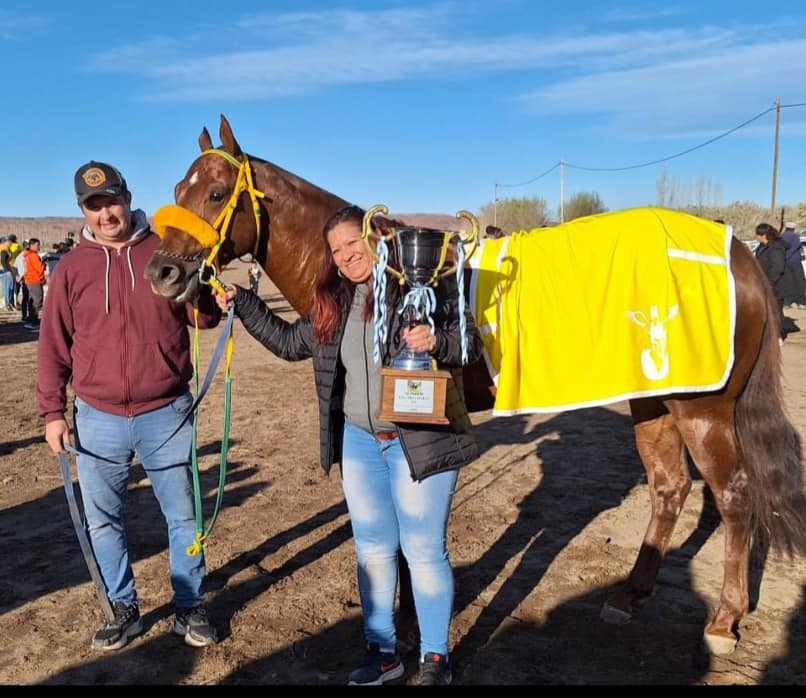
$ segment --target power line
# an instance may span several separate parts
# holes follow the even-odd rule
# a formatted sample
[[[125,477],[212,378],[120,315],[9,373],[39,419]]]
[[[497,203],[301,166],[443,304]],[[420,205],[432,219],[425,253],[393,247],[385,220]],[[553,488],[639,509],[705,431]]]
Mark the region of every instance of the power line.
[[[777,108],[773,105],[736,126],[722,133],[699,144],[669,156],[628,166],[616,167],[590,167],[559,161],[550,168],[536,177],[526,181],[514,184],[497,184],[496,187],[518,187],[530,184],[549,174],[562,165],[574,169],[593,172],[614,172],[632,170],[663,163],[690,153],[707,146],[749,125]],[[780,105],[780,109],[806,106],[806,102]]]
[[[717,136],[697,145],[672,155],[654,160],[629,166],[606,168],[595,168],[576,165],[569,163],[565,163],[568,167],[580,170],[595,172],[612,172],[636,169],[665,162],[685,155],[707,146],[741,129],[757,120],[763,116],[776,109],[776,105],[763,111],[740,124]]]
[[[560,166],[561,162],[557,162],[557,163],[547,170],[541,174],[527,181],[514,184],[497,184],[496,186],[500,188],[506,188],[523,186],[534,182],[549,174]]]

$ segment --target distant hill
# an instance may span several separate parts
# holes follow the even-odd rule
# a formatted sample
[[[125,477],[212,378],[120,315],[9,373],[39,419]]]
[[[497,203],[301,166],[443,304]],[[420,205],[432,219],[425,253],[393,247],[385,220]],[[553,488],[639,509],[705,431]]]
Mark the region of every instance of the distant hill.
[[[443,230],[461,231],[470,230],[470,223],[464,219],[458,219],[454,215],[434,213],[401,213],[391,212],[388,217],[395,219],[401,220],[405,225]]]
[[[42,242],[42,249],[49,249],[54,242],[59,242],[65,239],[67,232],[72,231],[78,233],[83,226],[85,220],[80,217],[38,217],[34,218],[12,217],[0,217],[0,235],[15,233],[20,241],[33,237],[39,238]],[[425,227],[448,230],[469,230],[469,224],[464,220],[448,214],[408,213],[391,213],[390,217],[402,220],[405,224],[418,227]]]
[[[49,249],[53,243],[63,241],[69,231],[78,233],[83,225],[84,219],[80,217],[72,218],[50,217],[24,218],[16,217],[0,217],[0,235],[15,234],[20,241],[34,237],[40,239],[43,251]]]

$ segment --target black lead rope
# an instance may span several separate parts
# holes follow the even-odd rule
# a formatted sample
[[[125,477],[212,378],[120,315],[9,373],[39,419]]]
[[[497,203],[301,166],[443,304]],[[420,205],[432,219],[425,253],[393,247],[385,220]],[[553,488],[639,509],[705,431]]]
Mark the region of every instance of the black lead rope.
[[[57,457],[59,461],[65,491],[72,521],[81,549],[103,611],[108,621],[114,621],[114,613],[109,602],[106,589],[94,556],[77,504],[67,453],[58,453]]]

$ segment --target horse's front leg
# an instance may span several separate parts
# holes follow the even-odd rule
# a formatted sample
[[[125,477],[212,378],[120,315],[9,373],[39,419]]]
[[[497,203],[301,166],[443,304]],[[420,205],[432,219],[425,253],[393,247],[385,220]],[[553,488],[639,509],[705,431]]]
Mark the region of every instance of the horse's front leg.
[[[658,401],[643,400],[631,402],[637,448],[647,473],[651,505],[651,519],[633,569],[623,586],[609,597],[601,610],[601,619],[611,623],[627,623],[631,618],[633,613],[653,592],[661,564],[667,551],[674,528],[691,487],[684,443],[673,419]]]

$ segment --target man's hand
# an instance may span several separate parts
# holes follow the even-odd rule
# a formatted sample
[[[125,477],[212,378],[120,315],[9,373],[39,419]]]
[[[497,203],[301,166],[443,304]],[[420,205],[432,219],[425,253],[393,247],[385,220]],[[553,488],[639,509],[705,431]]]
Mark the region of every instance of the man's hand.
[[[64,419],[51,421],[46,424],[45,439],[51,448],[54,454],[65,453],[64,445],[70,443],[69,434],[69,428],[67,423]]]

